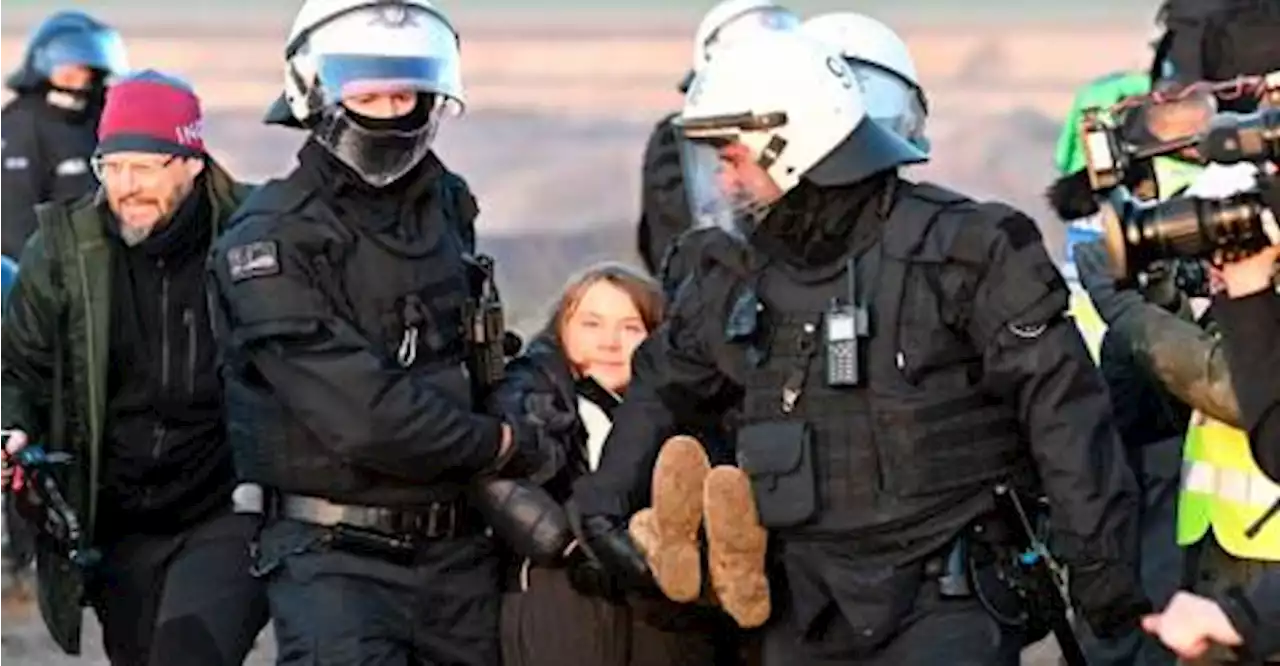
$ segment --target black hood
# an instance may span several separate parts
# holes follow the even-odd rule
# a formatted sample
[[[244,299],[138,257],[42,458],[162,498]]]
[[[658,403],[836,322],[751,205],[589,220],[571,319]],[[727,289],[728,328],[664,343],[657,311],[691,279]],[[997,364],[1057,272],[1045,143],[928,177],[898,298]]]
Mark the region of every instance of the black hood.
[[[768,255],[780,258],[787,263],[800,268],[816,268],[826,266],[846,257],[860,245],[861,227],[872,225],[860,225],[870,207],[878,206],[889,184],[896,180],[896,169],[889,169],[852,184],[823,187],[806,179],[785,195],[765,217],[752,238],[752,242]]]

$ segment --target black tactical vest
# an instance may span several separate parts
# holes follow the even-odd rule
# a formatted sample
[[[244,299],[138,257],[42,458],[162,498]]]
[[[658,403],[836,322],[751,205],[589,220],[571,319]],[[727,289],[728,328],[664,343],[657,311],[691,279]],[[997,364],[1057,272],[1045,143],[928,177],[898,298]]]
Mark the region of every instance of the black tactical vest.
[[[472,410],[472,388],[464,373],[444,370],[464,365],[468,351],[467,324],[472,304],[470,219],[462,219],[451,188],[459,182],[446,173],[430,201],[432,219],[425,226],[430,236],[406,243],[339,220],[322,198],[291,178],[276,199],[259,205],[289,219],[289,224],[308,225],[306,247],[317,285],[340,318],[355,327],[383,358],[388,368],[404,368],[428,378],[443,398],[452,400],[463,409]],[[318,440],[305,423],[291,415],[269,392],[245,383],[240,372],[226,373],[228,408],[235,414],[232,436],[240,479],[255,482],[281,492],[322,497],[338,503],[374,506],[408,507],[452,500],[460,494],[468,479],[447,479],[429,486],[414,484],[342,461]]]
[[[767,421],[806,421],[812,431],[818,502],[816,518],[782,533],[856,536],[861,548],[883,551],[933,541],[924,550],[941,545],[990,506],[985,498],[997,480],[1022,477],[1029,461],[1013,407],[984,394],[978,387],[982,353],[942,322],[941,309],[958,305],[943,303],[932,281],[945,258],[947,227],[976,204],[935,186],[903,184],[878,241],[854,261],[858,298],[849,297],[848,263],[820,272],[801,273],[772,263],[750,278],[760,303],[759,329],[750,344],[763,351],[745,355],[759,361],[745,371],[741,426]],[[862,379],[856,387],[833,387],[828,384],[822,323],[834,299],[857,301],[869,307],[869,335],[861,341]],[[799,397],[787,401],[784,386],[800,386]],[[917,351],[929,348],[927,368],[917,357]]]

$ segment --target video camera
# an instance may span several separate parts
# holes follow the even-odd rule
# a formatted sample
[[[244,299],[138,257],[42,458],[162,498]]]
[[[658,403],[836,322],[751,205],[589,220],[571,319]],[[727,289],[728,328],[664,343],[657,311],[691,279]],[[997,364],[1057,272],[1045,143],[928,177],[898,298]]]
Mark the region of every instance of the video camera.
[[[1217,199],[1183,196],[1152,204],[1134,196],[1126,180],[1141,169],[1150,172],[1150,161],[1157,157],[1189,151],[1206,163],[1231,164],[1250,161],[1259,165],[1261,173],[1267,173],[1266,164],[1280,161],[1280,71],[1261,77],[1247,77],[1217,84],[1191,86],[1172,95],[1156,94],[1123,102],[1112,109],[1087,109],[1080,125],[1091,187],[1100,198],[1105,238],[1117,279],[1132,279],[1162,259],[1206,259],[1217,265],[1246,257],[1269,245],[1280,243],[1280,230],[1273,212],[1256,189]],[[1209,116],[1206,130],[1186,136],[1168,136],[1169,115],[1213,114],[1212,99],[1255,94],[1263,107],[1250,114],[1223,113]]]
[[[19,502],[19,511],[27,520],[31,520],[40,534],[46,537],[75,564],[82,567],[89,567],[100,560],[100,553],[91,548],[85,548],[85,536],[78,514],[66,499],[54,474],[55,469],[69,465],[73,459],[70,454],[63,452],[47,452],[42,446],[30,445],[9,456],[9,463],[21,470],[28,488],[25,492],[17,493],[11,499]]]

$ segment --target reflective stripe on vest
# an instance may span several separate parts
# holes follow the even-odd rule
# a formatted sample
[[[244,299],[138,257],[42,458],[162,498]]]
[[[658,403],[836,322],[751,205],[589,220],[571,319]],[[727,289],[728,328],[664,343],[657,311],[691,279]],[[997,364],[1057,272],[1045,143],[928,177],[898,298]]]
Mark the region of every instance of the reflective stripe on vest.
[[[1073,288],[1070,297],[1069,311],[1085,343],[1095,362],[1099,361],[1102,342],[1107,328],[1106,324],[1098,314],[1091,301],[1083,289]]]
[[[1253,460],[1246,433],[1209,418],[1197,412],[1193,417],[1187,433],[1177,523],[1177,539],[1180,546],[1187,546],[1199,542],[1212,527],[1215,539],[1226,552],[1241,559],[1280,562],[1280,516],[1264,523],[1263,519],[1280,499],[1280,486],[1263,473]]]

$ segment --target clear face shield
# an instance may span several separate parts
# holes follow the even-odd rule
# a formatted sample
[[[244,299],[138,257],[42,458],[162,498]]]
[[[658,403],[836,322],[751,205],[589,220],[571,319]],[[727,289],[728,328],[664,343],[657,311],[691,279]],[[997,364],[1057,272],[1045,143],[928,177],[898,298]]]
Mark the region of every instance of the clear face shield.
[[[786,123],[784,113],[746,114],[704,119],[678,119],[676,123],[682,134],[682,163],[685,187],[695,228],[718,228],[737,240],[746,241],[785,192],[770,174],[769,169],[778,156],[768,147],[776,145],[768,139],[774,136],[767,131]],[[746,142],[754,139],[767,142],[764,152],[753,150]],[[744,137],[748,132],[755,136]]]
[[[400,44],[411,43],[413,48],[386,49],[402,55],[384,55],[349,53],[322,53],[315,56],[317,105],[322,107],[312,130],[315,139],[372,185],[380,187],[399,179],[417,165],[430,151],[442,117],[462,113],[457,39],[450,28],[428,11],[405,10],[387,38]]]
[[[861,60],[846,59],[859,84],[867,115],[877,123],[926,152],[930,149],[925,133],[927,111],[922,91],[896,74],[879,66]]]

